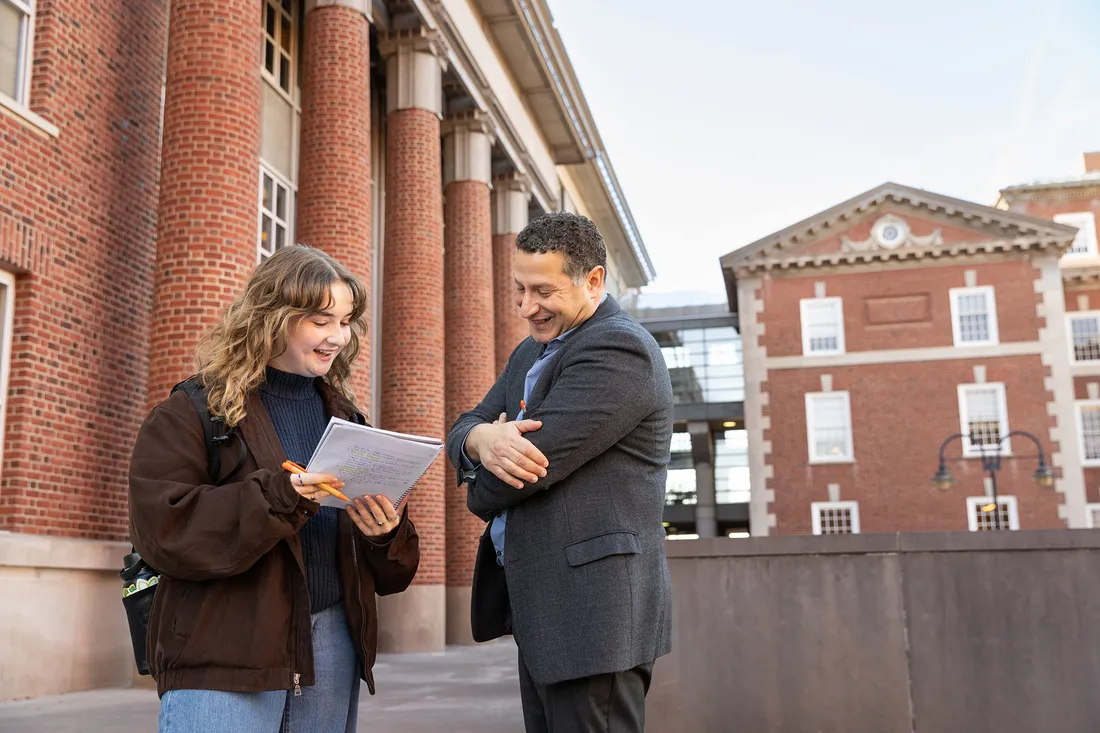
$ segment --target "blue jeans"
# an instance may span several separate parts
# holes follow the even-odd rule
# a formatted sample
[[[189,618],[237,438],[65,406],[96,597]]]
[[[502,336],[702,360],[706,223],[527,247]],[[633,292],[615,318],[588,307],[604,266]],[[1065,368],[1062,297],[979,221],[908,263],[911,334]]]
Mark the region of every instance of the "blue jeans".
[[[312,687],[301,687],[301,697],[285,690],[248,693],[205,690],[169,690],[162,696],[159,719],[159,733],[215,733],[223,731],[238,733],[355,733],[360,686],[359,667],[341,603],[311,616],[316,684]]]

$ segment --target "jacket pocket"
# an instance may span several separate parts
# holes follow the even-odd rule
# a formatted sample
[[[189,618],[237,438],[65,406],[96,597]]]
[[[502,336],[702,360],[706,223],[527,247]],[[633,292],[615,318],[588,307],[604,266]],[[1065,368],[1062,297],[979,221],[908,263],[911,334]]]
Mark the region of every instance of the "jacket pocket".
[[[569,566],[575,567],[596,561],[613,555],[630,554],[638,554],[641,550],[639,539],[634,532],[621,531],[600,535],[568,545],[564,548]]]

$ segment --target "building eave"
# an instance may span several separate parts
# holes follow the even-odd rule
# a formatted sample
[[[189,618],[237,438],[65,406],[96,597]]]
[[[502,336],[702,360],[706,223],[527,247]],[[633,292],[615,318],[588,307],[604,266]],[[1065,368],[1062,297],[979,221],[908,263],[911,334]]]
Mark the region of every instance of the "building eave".
[[[586,195],[595,198],[585,202],[587,209],[610,212],[596,223],[607,237],[623,239],[629,245],[627,251],[633,262],[634,276],[627,279],[632,287],[644,286],[655,277],[655,270],[614,170],[559,34],[553,25],[551,12],[545,0],[470,0],[487,24],[489,34],[516,82],[517,89],[535,120],[556,164],[569,167],[583,177],[594,178],[600,182],[599,188],[587,187]]]

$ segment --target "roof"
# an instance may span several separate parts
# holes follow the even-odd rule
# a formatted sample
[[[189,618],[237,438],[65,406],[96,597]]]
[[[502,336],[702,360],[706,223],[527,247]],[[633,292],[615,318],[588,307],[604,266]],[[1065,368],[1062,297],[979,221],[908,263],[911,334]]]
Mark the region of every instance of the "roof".
[[[1001,195],[1016,193],[1025,193],[1035,191],[1053,189],[1100,186],[1100,171],[1093,171],[1075,175],[1036,180],[1032,182],[1010,186],[1001,190]]]
[[[802,245],[846,228],[850,220],[888,202],[904,203],[936,213],[959,218],[972,226],[1000,229],[1002,241],[1015,248],[1026,248],[1034,245],[1068,247],[1076,234],[1076,228],[1043,219],[1003,210],[894,183],[888,182],[723,256],[720,261],[726,281],[731,310],[737,309],[735,280],[737,271],[791,267],[819,266],[911,257],[967,254],[989,248],[988,242],[969,245],[944,245],[940,242],[931,242],[917,250],[912,249],[852,251],[826,255],[799,255],[796,250]]]

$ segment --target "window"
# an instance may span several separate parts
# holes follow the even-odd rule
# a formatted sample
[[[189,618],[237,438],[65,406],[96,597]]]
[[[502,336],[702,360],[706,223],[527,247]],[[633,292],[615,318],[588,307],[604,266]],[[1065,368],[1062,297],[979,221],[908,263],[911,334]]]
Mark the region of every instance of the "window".
[[[1058,214],[1053,217],[1055,222],[1076,227],[1078,231],[1070,248],[1066,251],[1065,255],[1074,257],[1081,256],[1097,256],[1097,238],[1095,218],[1094,214],[1090,212],[1070,213]]]
[[[999,339],[994,292],[991,286],[968,288],[955,288],[950,290],[950,297],[953,333],[955,346],[972,346],[995,345]]]
[[[1000,438],[1008,433],[1006,398],[1004,383],[981,384],[959,385],[958,390],[960,417],[960,432],[964,434],[964,456],[977,457],[982,455],[982,446],[986,446],[986,453],[993,454],[999,449],[1004,456],[1009,452],[1009,444],[1001,445]]]
[[[1077,430],[1083,465],[1088,466],[1100,466],[1100,401],[1078,401],[1076,405],[1077,417]]]
[[[0,97],[4,97],[21,107],[26,107],[32,62],[32,54],[34,22],[34,0],[0,0]]]
[[[270,77],[276,86],[291,95],[296,83],[293,77],[296,40],[294,30],[297,24],[297,2],[293,0],[265,0],[264,25],[264,70]]]
[[[860,533],[858,501],[840,501],[838,502],[813,502],[811,506],[812,512],[812,526],[814,535],[844,534],[856,534]]]
[[[1001,530],[1019,530],[1019,524],[1016,497],[1012,496],[998,496],[996,511],[990,496],[967,497],[967,507],[969,531],[989,531],[998,529],[998,513]]]
[[[261,166],[260,213],[258,251],[258,258],[262,260],[287,244],[290,240],[290,231],[289,218],[292,204],[290,187],[264,166]]]
[[[15,277],[9,272],[0,270],[0,446],[2,446],[6,412],[8,404],[8,392],[11,357],[11,346],[14,336]]]
[[[807,393],[806,403],[809,455],[810,463],[825,463],[848,462],[853,461],[853,455],[849,393],[845,392]]]
[[[803,356],[844,354],[845,348],[842,299],[834,297],[824,298],[804,299],[800,301],[800,306],[803,352]]]
[[[1089,504],[1086,504],[1086,528],[1100,528],[1100,504],[1096,503]]]
[[[1100,361],[1100,312],[1087,312],[1085,313],[1076,313],[1068,315],[1069,328],[1072,350],[1072,361],[1079,363]]]

